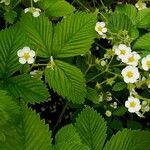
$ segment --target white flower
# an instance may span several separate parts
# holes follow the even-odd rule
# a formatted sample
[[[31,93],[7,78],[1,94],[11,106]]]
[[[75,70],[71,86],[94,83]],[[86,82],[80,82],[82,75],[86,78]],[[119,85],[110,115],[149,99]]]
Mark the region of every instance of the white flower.
[[[123,62],[129,65],[133,66],[137,66],[138,65],[138,61],[141,57],[140,56],[137,52],[134,52],[130,53],[130,54],[125,56],[125,57],[122,58],[122,62]]]
[[[124,68],[121,73],[124,78],[124,81],[127,83],[133,83],[137,82],[137,78],[138,80],[140,76],[138,69],[136,67],[132,66],[128,66]]]
[[[135,6],[138,10],[142,10],[147,8],[146,5],[146,3],[138,2],[135,4]]]
[[[107,62],[104,60],[103,60],[100,62],[101,66],[105,66]]]
[[[39,1],[40,0],[33,0],[35,3]]]
[[[22,49],[18,50],[17,54],[19,58],[19,62],[22,64],[29,63],[27,64],[32,64],[34,61],[35,53],[32,49],[31,51],[29,47],[25,47]]]
[[[148,55],[142,59],[142,68],[146,71],[148,71],[150,68],[150,54]]]
[[[107,110],[105,113],[105,114],[107,117],[111,117],[112,113],[111,111]]]
[[[10,0],[1,0],[0,3],[5,3],[5,5],[9,5],[10,4]]]
[[[132,96],[131,95],[125,103],[125,107],[127,107],[129,112],[132,113],[139,112],[140,108],[141,110],[140,100],[136,98],[135,98]]]
[[[95,29],[98,33],[98,34],[103,36],[104,39],[105,36],[104,35],[107,31],[107,27],[106,29],[105,24],[104,22],[97,22],[95,28]]]
[[[32,12],[33,17],[37,17],[41,15],[40,14],[41,10],[39,8],[29,7],[31,8],[26,8],[24,9],[24,13],[30,12],[31,14]]]
[[[128,56],[131,52],[131,48],[126,46],[125,44],[120,44],[119,46],[115,46],[117,45],[113,46],[114,51],[115,49],[115,54],[118,55],[119,58],[122,59]]]

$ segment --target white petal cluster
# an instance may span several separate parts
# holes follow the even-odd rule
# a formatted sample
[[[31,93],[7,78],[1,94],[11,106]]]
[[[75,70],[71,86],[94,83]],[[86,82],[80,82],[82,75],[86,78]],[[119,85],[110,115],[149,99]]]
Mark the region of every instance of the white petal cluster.
[[[146,5],[146,3],[140,2],[140,1],[136,3],[135,6],[138,10],[142,10],[147,8]]]
[[[129,65],[133,66],[137,66],[138,65],[138,61],[141,59],[140,55],[136,52],[131,52],[131,53],[122,58],[122,62],[123,62]]]
[[[138,70],[139,69],[133,66],[128,66],[124,68],[121,73],[124,78],[124,81],[127,83],[133,83],[137,82],[138,78],[139,80],[140,75]]]
[[[30,12],[31,14],[32,12],[33,17],[37,17],[41,15],[40,14],[41,10],[39,8],[29,7],[31,8],[26,8],[24,9],[24,13]]]
[[[0,3],[5,3],[5,5],[9,5],[10,4],[10,0],[1,0]]]
[[[142,59],[142,68],[146,71],[148,71],[150,68],[150,54],[148,55]]]
[[[106,34],[107,30],[105,22],[97,22],[95,28],[96,32],[99,32],[97,33],[103,37],[101,38],[106,38]]]
[[[35,59],[34,60],[35,55],[35,51],[31,50],[29,47],[25,47],[22,49],[18,50],[17,54],[19,58],[19,62],[22,64],[29,63],[27,64],[32,64],[33,63]]]
[[[126,46],[125,44],[121,44],[117,46],[115,46],[117,45],[113,46],[114,51],[115,49],[115,54],[121,59],[126,58],[124,57],[128,57],[128,56],[131,52],[131,48]]]
[[[126,108],[127,107],[129,112],[132,113],[140,112],[138,111],[141,109],[140,100],[132,96],[131,95],[125,103]]]

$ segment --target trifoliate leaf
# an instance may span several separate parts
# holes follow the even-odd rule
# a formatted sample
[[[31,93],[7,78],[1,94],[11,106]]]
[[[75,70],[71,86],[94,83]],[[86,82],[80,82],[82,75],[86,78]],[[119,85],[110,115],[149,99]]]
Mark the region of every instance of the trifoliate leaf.
[[[140,10],[138,13],[136,20],[136,26],[139,28],[149,28],[150,26],[150,8],[148,8],[146,9]]]
[[[79,69],[71,65],[61,61],[55,60],[53,69],[49,68],[47,68],[45,72],[46,80],[51,88],[55,91],[60,95],[67,98],[68,100],[73,102],[74,103],[83,103],[86,95],[85,78],[84,80],[83,75]]]
[[[47,101],[47,99],[50,95],[49,96],[48,90],[42,82],[42,81],[30,76],[25,74],[26,75],[21,75],[9,78],[5,85],[7,85],[6,89],[8,90],[11,95],[17,98],[19,97],[26,101],[27,102],[34,103],[38,103],[43,101]]]
[[[106,123],[105,123],[103,118],[95,111],[91,108],[87,108],[83,110],[76,120],[76,122],[75,126],[84,144],[88,145],[89,148],[93,150],[102,150],[102,148],[104,144],[106,137]]]
[[[26,38],[19,25],[15,26],[17,27],[12,27],[1,31],[0,34],[0,77],[2,78],[6,78],[10,76],[18,70],[21,66],[21,65],[18,60],[17,51],[25,46],[26,42]]]
[[[77,12],[77,13],[67,16],[59,23],[58,23],[54,29],[53,49],[53,50],[55,53],[55,57],[67,57],[79,55],[84,54],[89,51],[90,48],[92,43],[94,42],[94,38],[96,37],[95,27],[96,21],[96,14],[80,12]]]
[[[6,128],[6,132],[4,132],[5,137],[5,141],[0,141],[0,149],[3,150],[43,150],[52,150],[51,139],[51,134],[49,131],[48,125],[45,125],[44,121],[41,121],[39,116],[33,111],[25,106],[22,106],[21,111],[21,120],[16,127],[17,128],[12,128],[11,130],[7,130]]]
[[[60,17],[63,16],[73,13],[73,12],[75,9],[73,6],[66,1],[64,0],[40,0],[38,4],[39,7],[45,10],[46,14],[50,16]]]
[[[134,45],[133,44],[134,49],[145,50],[149,52],[150,52],[150,33],[148,33],[144,35],[137,40]]]

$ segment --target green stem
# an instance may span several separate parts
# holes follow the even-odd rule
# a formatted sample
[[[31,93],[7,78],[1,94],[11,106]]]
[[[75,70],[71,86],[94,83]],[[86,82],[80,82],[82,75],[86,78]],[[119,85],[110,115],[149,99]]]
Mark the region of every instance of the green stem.
[[[150,102],[150,99],[142,97],[143,96],[137,95],[135,97],[142,100]]]
[[[102,0],[100,0],[100,2],[104,8],[105,11],[107,12],[106,6],[104,4]]]
[[[107,71],[107,72],[116,76],[118,76],[122,78],[122,76],[113,72],[109,71]]]
[[[87,81],[87,83],[90,82],[98,77],[106,72],[106,70],[96,75]]]
[[[14,5],[12,9],[13,9],[20,3],[21,3],[22,0],[18,0],[15,5]]]
[[[75,1],[85,9],[88,11],[90,10],[85,6],[78,0]]]
[[[53,129],[53,133],[54,132],[61,121],[66,109],[68,105],[68,103],[66,103],[62,110],[62,111]]]
[[[120,64],[116,65],[112,65],[109,67],[118,67],[125,66],[125,64]]]
[[[31,0],[31,7],[33,7],[33,0]]]

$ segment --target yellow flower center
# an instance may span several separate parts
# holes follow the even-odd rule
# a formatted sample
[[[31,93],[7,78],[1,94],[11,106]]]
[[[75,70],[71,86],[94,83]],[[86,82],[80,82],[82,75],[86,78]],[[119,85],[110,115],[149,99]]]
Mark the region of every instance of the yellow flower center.
[[[98,31],[102,32],[103,27],[99,26],[98,29]]]
[[[137,104],[133,101],[134,102],[130,102],[130,107],[135,107],[136,105]]]
[[[132,71],[128,71],[126,75],[128,78],[134,77],[132,76],[134,75]]]
[[[30,56],[29,53],[24,53],[23,58],[24,56],[24,59],[28,60]]]
[[[128,58],[128,62],[130,63],[131,61],[131,63],[135,61],[135,60],[134,56],[132,56]]]
[[[125,55],[126,52],[123,48],[121,51],[120,49],[120,54],[123,55]]]
[[[146,63],[146,64],[148,67],[149,69],[150,67],[150,61],[149,59]]]

